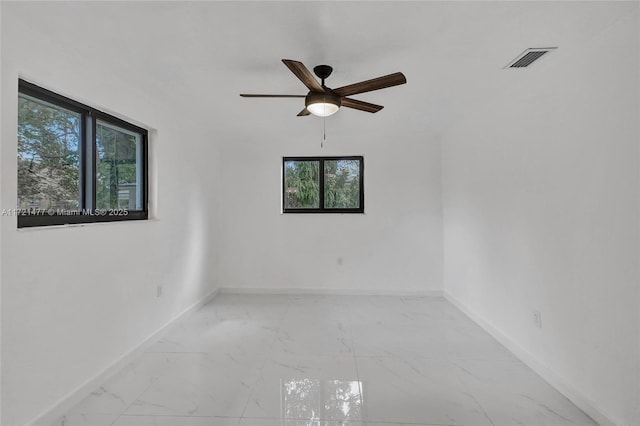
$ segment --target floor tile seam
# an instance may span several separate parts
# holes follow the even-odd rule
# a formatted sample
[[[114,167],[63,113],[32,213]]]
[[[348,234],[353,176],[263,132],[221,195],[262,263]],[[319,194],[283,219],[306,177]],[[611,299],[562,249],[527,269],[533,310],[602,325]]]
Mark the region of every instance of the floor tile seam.
[[[262,361],[259,369],[256,375],[256,380],[253,389],[249,393],[246,400],[241,413],[240,414],[237,425],[239,425],[243,418],[244,418],[244,414],[250,402],[253,395],[257,388],[257,386],[263,374],[263,371],[270,357],[269,356],[265,356]],[[275,346],[275,342],[272,342],[270,348],[271,349]],[[266,353],[272,353],[272,351],[270,350]]]
[[[357,351],[354,334],[352,312],[351,310],[348,310],[347,318],[349,322],[349,332],[350,332],[353,355],[353,359],[356,371],[356,376],[358,383],[362,413],[363,417],[366,419],[367,414],[365,400],[363,390],[363,385],[359,369],[357,358],[358,358]]]
[[[132,417],[167,417],[190,418],[200,418],[207,419],[211,418],[218,419],[237,419],[240,417],[234,416],[227,416],[205,415],[195,415],[173,414],[126,414],[123,416]]]
[[[457,365],[452,361],[440,359],[437,361],[443,361],[450,366],[454,368],[455,373],[456,377],[456,381],[461,388],[462,393],[469,396],[473,400],[476,405],[491,424],[491,425],[496,426],[493,420],[488,414],[480,403],[475,397],[472,392],[461,379],[459,375],[461,367]],[[381,358],[389,360],[398,360],[398,358],[393,356],[376,356],[367,358]],[[400,362],[410,362],[410,360],[405,359],[401,359]],[[376,419],[367,419],[367,421],[376,422]],[[413,423],[399,422],[397,423],[402,424],[411,424]],[[389,423],[393,424],[394,422],[385,421]],[[410,383],[414,380],[409,379]],[[415,384],[419,384],[417,381]],[[416,423],[419,425],[422,423]],[[381,422],[383,420],[378,420]]]
[[[120,414],[117,419],[110,423],[110,426],[113,426],[122,416],[133,417],[138,417],[142,418],[147,417],[165,417],[169,418],[171,417],[184,418],[213,419],[221,419],[236,420],[236,426],[239,426],[241,419],[240,417],[226,416],[191,416],[176,414]]]
[[[296,421],[338,422],[342,422],[346,421],[328,418],[288,417],[253,416],[244,417],[230,416],[180,415],[182,414],[123,414],[109,424],[113,426],[122,416],[131,417],[137,417],[141,418],[150,417],[181,418],[188,419],[188,418],[207,419],[233,420],[237,420],[236,424],[240,424],[242,420],[273,420]],[[463,426],[465,425],[446,423],[421,423],[401,421],[393,421],[378,419],[363,419],[361,420],[345,420],[356,425],[365,425],[368,423],[375,423],[395,425],[435,426]]]
[[[456,381],[457,381],[465,393],[473,400],[476,405],[493,426],[496,426],[495,422],[487,412],[482,404],[477,399],[473,393],[473,391],[462,379],[461,375],[464,368],[456,363],[455,359],[448,362],[455,372]]]
[[[502,359],[480,358],[457,357],[445,356],[432,356],[416,354],[411,354],[410,358],[414,359],[444,361],[472,361],[487,362],[506,363],[521,364],[525,365],[522,361],[515,359]],[[359,354],[358,357],[361,358],[387,358],[406,359],[406,356],[401,356],[390,354]]]
[[[104,415],[115,415],[117,416],[113,421],[109,423],[110,426],[116,423],[125,412],[130,408],[133,403],[139,399],[142,394],[143,394],[165,374],[166,370],[161,374],[150,382],[148,386],[147,386],[139,393],[133,398],[131,402],[126,405],[119,413],[114,413],[112,412],[108,413],[104,413],[84,412],[80,411],[79,414],[86,415],[91,415],[95,414]],[[72,409],[64,414],[66,415],[74,410]],[[180,356],[170,363],[173,364]]]
[[[178,355],[193,354],[212,354],[216,352],[212,351],[160,351],[158,352],[147,352],[144,354],[174,354]]]
[[[392,420],[392,421],[380,419],[344,420],[326,418],[290,417],[279,417],[257,416],[250,416],[246,417],[243,417],[242,420],[273,420],[296,421],[303,422],[307,421],[320,422],[349,422],[346,424],[353,424],[357,426],[361,425],[365,425],[368,423],[372,423],[396,425],[425,426],[464,426],[466,425],[455,423],[418,423],[410,421],[398,421]]]
[[[503,359],[478,358],[458,357],[451,357],[450,360],[455,361],[465,361],[480,362],[499,363],[503,363],[520,364],[526,366],[523,362],[519,360]]]
[[[491,417],[487,412],[484,407],[482,403],[474,396],[473,391],[470,387],[465,384],[460,375],[462,371],[466,371],[466,369],[460,365],[456,363],[457,360],[452,360],[451,363],[457,370],[459,379],[466,392],[475,402],[489,420],[493,426],[496,424]],[[561,393],[556,390],[557,393],[571,406],[577,409],[587,417],[593,421],[593,424],[597,424],[592,418],[581,409],[577,406],[568,398]],[[503,362],[511,362],[510,360],[488,360],[484,359],[478,360],[475,359],[471,361]],[[521,361],[516,359],[512,361],[513,363],[517,363],[521,364],[527,368],[529,367]],[[533,371],[532,372],[537,376],[537,372]],[[545,385],[550,386],[546,383],[545,381]],[[553,391],[556,389],[552,387]],[[462,361],[467,361],[466,359]]]
[[[166,375],[168,368],[165,368],[163,372],[156,377],[139,393],[132,400],[118,415],[118,417],[110,424],[112,425],[117,422],[134,403],[139,400],[141,396],[163,377]],[[184,353],[180,353],[173,361],[171,361],[167,367],[169,367],[176,363],[178,360],[184,357]]]
[[[123,412],[119,414],[113,422],[109,423],[109,426],[113,426],[114,424],[118,422],[118,421],[122,416],[124,412]],[[126,409],[125,410],[126,412]]]

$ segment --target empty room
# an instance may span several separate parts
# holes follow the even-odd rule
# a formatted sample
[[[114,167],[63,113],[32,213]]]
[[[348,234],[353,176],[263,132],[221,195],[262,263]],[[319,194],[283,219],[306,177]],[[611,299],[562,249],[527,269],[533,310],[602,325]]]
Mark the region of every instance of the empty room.
[[[0,422],[1,426],[495,426],[640,425],[640,1],[9,1],[1,0],[0,15]]]

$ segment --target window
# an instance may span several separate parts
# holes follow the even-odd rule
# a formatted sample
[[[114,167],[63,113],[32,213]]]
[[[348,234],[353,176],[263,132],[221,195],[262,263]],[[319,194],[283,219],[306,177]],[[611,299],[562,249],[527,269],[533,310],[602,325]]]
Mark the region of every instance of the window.
[[[18,188],[17,201],[18,227],[26,227],[142,219],[148,219],[147,198],[147,131],[117,118],[19,79],[18,110]]]
[[[282,196],[284,213],[364,213],[363,156],[350,156],[348,157],[283,157],[283,192]]]

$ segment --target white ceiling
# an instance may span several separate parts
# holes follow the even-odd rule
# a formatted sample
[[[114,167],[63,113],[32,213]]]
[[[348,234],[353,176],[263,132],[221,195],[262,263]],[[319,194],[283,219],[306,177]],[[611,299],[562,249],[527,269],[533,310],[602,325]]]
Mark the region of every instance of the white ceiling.
[[[55,2],[22,4],[24,24],[67,46],[70,54],[82,55],[92,64],[137,85],[145,93],[152,93],[177,111],[209,124],[215,115],[216,132],[232,137],[265,128],[318,128],[317,117],[295,117],[303,106],[303,99],[242,99],[238,93],[277,93],[306,94],[305,88],[281,62],[282,58],[301,60],[310,68],[319,64],[331,64],[335,70],[326,85],[336,87],[398,71],[406,74],[407,85],[353,97],[384,105],[385,109],[376,114],[344,109],[330,119],[334,130],[348,133],[367,126],[394,126],[399,137],[405,132],[431,130],[442,133],[479,108],[485,108],[491,100],[525,91],[532,79],[553,78],[553,67],[570,65],[574,55],[615,22],[638,8],[638,2],[515,2],[106,2]],[[558,46],[558,50],[529,69],[507,70],[502,68],[526,48]]]

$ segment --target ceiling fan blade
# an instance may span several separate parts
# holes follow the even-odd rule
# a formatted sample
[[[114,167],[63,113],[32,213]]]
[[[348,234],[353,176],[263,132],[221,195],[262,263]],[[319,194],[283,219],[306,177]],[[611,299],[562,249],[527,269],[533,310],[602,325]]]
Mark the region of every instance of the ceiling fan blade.
[[[304,109],[297,114],[297,116],[307,116],[311,114],[307,109],[306,106]]]
[[[404,84],[406,83],[406,78],[402,73],[399,72],[392,74],[341,87],[333,90],[338,96],[347,96],[372,91],[394,86]]]
[[[303,83],[310,91],[323,93],[324,89],[303,63],[294,60],[282,59],[282,61]]]
[[[376,113],[385,107],[383,106],[370,103],[349,98],[343,98],[341,102],[342,106],[372,113]]]
[[[240,94],[241,97],[245,97],[264,98],[304,98],[307,96],[303,95],[282,95],[262,94]]]

